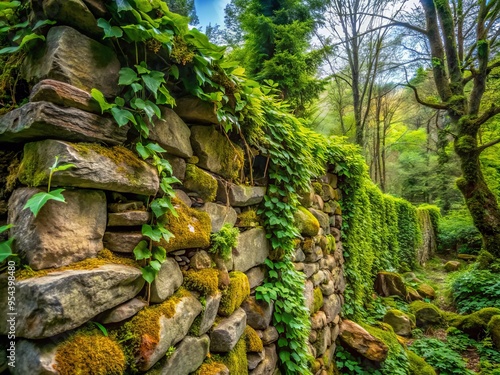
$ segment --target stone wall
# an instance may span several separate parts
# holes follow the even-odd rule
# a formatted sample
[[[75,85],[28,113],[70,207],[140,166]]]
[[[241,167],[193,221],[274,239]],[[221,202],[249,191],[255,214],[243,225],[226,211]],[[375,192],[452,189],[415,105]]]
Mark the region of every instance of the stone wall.
[[[130,151],[138,136],[126,126],[119,128],[110,117],[102,115],[89,93],[94,86],[110,97],[119,93],[118,78],[120,63],[114,51],[100,42],[91,26],[103,11],[96,2],[74,0],[70,2],[51,1],[46,4],[60,3],[50,16],[59,23],[48,31],[45,49],[29,56],[23,65],[23,74],[32,89],[28,103],[0,117],[0,221],[14,224],[9,234],[25,268],[16,271],[16,368],[9,368],[12,374],[124,373],[126,357],[133,358],[133,367],[126,371],[153,374],[276,374],[278,331],[272,325],[273,304],[255,300],[255,289],[264,282],[266,271],[265,262],[270,248],[256,211],[266,192],[266,187],[234,184],[245,166],[242,148],[221,133],[211,107],[191,98],[178,98],[176,109],[162,108],[162,115],[151,128],[150,138],[165,149],[174,175],[184,183],[177,185],[173,202],[179,217],[168,215],[163,221],[175,237],[163,245],[168,254],[154,282],[148,287],[133,256],[134,247],[143,239],[141,227],[152,219],[147,207],[148,198],[158,193],[159,181],[156,169]],[[305,274],[305,295],[311,319],[310,351],[316,359],[313,373],[324,374],[331,369],[345,285],[340,231],[342,220],[339,204],[340,192],[335,174],[328,174],[311,185],[311,190],[303,195],[296,219],[302,238],[296,242],[295,266]],[[30,197],[47,188],[49,169],[57,156],[60,163],[72,163],[73,167],[53,174],[52,188],[63,188],[66,202],[48,201],[36,218],[24,206]],[[226,222],[239,228],[238,243],[228,261],[211,253],[210,235],[220,230]],[[8,347],[7,335],[12,332],[8,317],[7,273],[0,275],[0,345]],[[80,23],[72,24],[64,14],[76,5],[80,8]],[[7,368],[3,348],[0,357],[0,373]],[[106,327],[107,336],[96,328],[100,325]],[[144,299],[148,293],[151,302],[148,306]]]

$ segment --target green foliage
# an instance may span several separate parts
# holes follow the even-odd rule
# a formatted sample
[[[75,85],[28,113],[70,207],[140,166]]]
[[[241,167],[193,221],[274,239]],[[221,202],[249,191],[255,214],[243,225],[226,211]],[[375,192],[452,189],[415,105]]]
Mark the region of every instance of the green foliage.
[[[463,375],[474,374],[467,369],[464,361],[457,352],[456,352],[445,343],[439,340],[431,338],[427,338],[423,339],[417,340],[411,345],[411,350],[423,358],[442,375]]]
[[[47,192],[40,192],[35,194],[28,199],[23,209],[29,208],[35,217],[36,217],[41,209],[48,201],[53,200],[65,203],[65,199],[62,193],[65,189],[57,189],[52,191],[50,190],[52,177],[55,172],[62,171],[73,167],[76,165],[68,163],[60,165],[58,166],[59,156],[56,156],[54,163],[49,169],[50,170],[48,182]]]
[[[474,225],[470,214],[464,209],[451,211],[446,215],[442,217],[439,223],[438,242],[439,249],[442,251],[456,251],[460,253],[477,254],[481,248],[482,240],[480,233]]]
[[[350,375],[382,375],[382,372],[380,370],[368,367],[362,363],[362,358],[354,356],[340,345],[338,345],[336,349],[335,354],[336,365],[341,374]]]
[[[453,299],[457,307],[458,313],[471,313],[486,307],[495,307],[500,308],[500,279],[498,275],[487,270],[479,270],[472,268],[458,274],[453,280],[451,284],[451,291]]]
[[[229,260],[233,249],[237,246],[239,232],[238,228],[234,228],[231,224],[227,223],[222,226],[222,228],[218,232],[211,234],[211,246],[209,252],[217,254],[224,260]]]
[[[15,238],[11,237],[5,240],[0,240],[0,264],[5,261],[9,257],[14,255],[12,252],[12,244],[14,239]],[[9,230],[12,226],[13,225],[10,224],[6,225],[0,226],[0,235],[5,232]]]

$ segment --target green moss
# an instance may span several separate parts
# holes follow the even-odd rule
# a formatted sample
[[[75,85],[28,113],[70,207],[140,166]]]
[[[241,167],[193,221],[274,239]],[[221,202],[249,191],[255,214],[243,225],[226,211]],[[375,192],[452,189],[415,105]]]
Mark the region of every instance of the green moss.
[[[323,295],[320,288],[319,287],[315,287],[313,293],[313,311],[310,313],[313,314],[320,310],[320,309],[323,305],[324,302]]]
[[[246,345],[246,348],[247,352],[256,352],[260,353],[264,350],[262,341],[255,330],[251,327],[247,325],[244,332],[244,337]]]
[[[211,222],[209,215],[205,212],[190,208],[177,198],[173,198],[172,202],[177,212],[177,218],[171,212],[163,216],[159,219],[159,223],[165,225],[167,229],[173,233],[174,237],[167,243],[163,238],[159,244],[169,252],[181,249],[196,248],[207,248],[210,244]]]
[[[248,279],[246,275],[243,272],[235,271],[229,273],[230,283],[227,289],[223,291],[218,313],[223,316],[230,316],[242,303],[250,294],[250,287]]]
[[[436,375],[436,373],[432,366],[427,363],[423,358],[419,356],[415,353],[411,351],[407,350],[406,353],[409,361],[410,369],[410,375]]]
[[[215,295],[218,291],[219,275],[219,271],[215,269],[202,269],[197,271],[193,270],[184,271],[183,273],[184,279],[183,284],[187,289],[195,291],[199,293],[204,296],[211,295]]]
[[[195,373],[194,371],[194,375],[219,375],[226,367],[223,363],[211,361],[201,365]]]
[[[471,314],[462,316],[457,314],[451,314],[447,316],[447,318],[449,325],[455,327],[473,337],[477,338],[482,336],[486,331],[489,323],[494,316],[500,316],[500,308],[484,308]]]
[[[413,301],[409,306],[410,311],[415,314],[417,326],[420,327],[426,327],[430,325],[439,325],[443,323],[443,314],[439,308],[433,304],[421,301]]]
[[[500,350],[500,315],[494,315],[490,320],[487,326],[488,333],[492,340],[497,350]]]
[[[137,268],[141,267],[136,261],[129,258],[120,257],[107,249],[104,249],[98,253],[97,258],[88,258],[84,260],[70,264],[70,265],[58,268],[51,268],[35,271],[30,268],[25,268],[16,272],[16,279],[21,280],[36,277],[41,277],[51,273],[69,270],[90,270],[108,264],[118,264],[125,265]]]
[[[225,223],[219,231],[211,234],[211,246],[209,250],[210,253],[218,254],[223,260],[228,261],[231,257],[233,249],[237,246],[238,242],[239,231],[238,228],[234,228],[230,223]]]
[[[327,241],[327,245],[325,251],[326,255],[334,253],[336,249],[336,243],[335,239],[333,235],[327,235],[326,237]]]
[[[217,362],[221,362],[227,366],[231,375],[248,375],[248,364],[246,352],[247,352],[246,347],[245,338],[240,338],[240,339],[232,350],[228,353],[224,355],[220,354],[216,355],[213,355],[213,359]]]
[[[217,181],[214,177],[207,172],[203,170],[192,164],[187,164],[186,169],[185,179],[183,182],[184,187],[189,190],[196,192],[204,201],[211,202],[215,201],[218,186]]]
[[[238,220],[236,225],[239,227],[256,227],[261,225],[261,220],[259,216],[257,214],[256,209],[251,208],[238,214]]]
[[[320,225],[318,221],[311,212],[309,212],[305,207],[299,206],[294,216],[295,224],[300,233],[305,236],[313,236],[317,235],[319,231]]]
[[[320,195],[323,193],[323,187],[321,183],[316,181],[312,183],[312,186],[314,190],[315,194]]]
[[[417,292],[424,298],[434,299],[435,297],[435,290],[429,285],[424,283],[417,286]]]
[[[77,333],[69,338],[57,347],[55,358],[57,373],[61,375],[87,374],[98,375],[117,375],[124,374],[126,366],[126,358],[119,344],[113,338],[109,337],[103,336],[101,332],[96,330],[90,331],[85,330]]]

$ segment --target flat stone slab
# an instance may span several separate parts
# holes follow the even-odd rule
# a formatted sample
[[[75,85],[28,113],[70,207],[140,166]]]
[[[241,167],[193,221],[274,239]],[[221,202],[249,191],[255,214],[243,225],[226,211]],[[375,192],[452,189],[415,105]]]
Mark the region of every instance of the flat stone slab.
[[[70,186],[86,188],[107,190],[145,195],[155,195],[159,187],[159,181],[156,169],[152,166],[138,158],[132,151],[120,146],[109,148],[95,144],[75,143],[53,140],[27,143],[24,148],[24,154],[19,171],[19,180],[28,185],[36,186],[48,184],[49,169],[58,155],[60,164],[69,163],[74,164],[74,167],[54,173],[52,180],[52,186]]]
[[[237,213],[232,207],[214,203],[208,202],[203,205],[199,210],[206,212],[210,217],[212,225],[212,233],[218,232],[224,224],[228,223],[234,226],[236,222],[237,218]]]
[[[62,333],[80,326],[100,313],[131,299],[137,295],[144,285],[144,280],[139,269],[129,266],[114,264],[109,264],[92,269],[70,270],[51,273],[46,276],[17,280],[16,287],[16,336],[33,339],[46,338]],[[7,283],[5,279],[0,280],[0,312],[3,316],[7,316]],[[0,324],[0,334],[6,334],[8,330],[6,319],[1,319]]]
[[[244,331],[246,326],[246,314],[244,310],[239,308],[230,316],[220,321],[218,325],[214,327],[210,335],[210,352],[228,352],[232,350],[240,338]]]
[[[115,96],[120,93],[121,89],[118,84],[120,64],[113,50],[67,26],[56,26],[49,29],[46,39],[46,47],[42,50],[36,51],[25,60],[21,69],[23,77],[31,84],[35,84],[44,79],[53,79],[68,83],[81,89],[90,92],[92,88],[98,89],[106,96]]]
[[[145,211],[141,211],[138,210],[134,211],[129,211],[118,213],[112,213],[108,214],[108,226],[140,226],[149,222],[151,218],[151,213]]]
[[[40,101],[26,104],[19,108],[15,109],[0,117],[0,142],[17,143],[46,139],[59,139],[77,142],[102,142],[112,145],[125,143],[128,126],[119,128],[113,119],[87,112],[77,108],[65,108],[46,101]]]
[[[199,335],[206,333],[212,326],[216,318],[220,302],[222,295],[221,293],[216,293],[218,294],[206,296],[206,300],[205,309],[200,316],[200,322],[198,332]]]
[[[85,91],[66,83],[59,81],[50,79],[46,79],[35,85],[32,90],[30,96],[30,102],[50,102],[60,106],[77,108],[86,111],[98,114],[101,114],[101,109],[97,101],[94,100],[89,92]]]
[[[229,184],[227,186],[227,195],[226,192],[226,187],[223,183],[219,181],[217,195],[217,200],[218,200],[226,204],[229,199],[229,205],[237,207],[244,207],[259,204],[263,199],[266,193],[266,187]]]
[[[94,319],[104,324],[117,323],[125,320],[130,318],[136,314],[148,304],[140,298],[134,298],[122,304],[100,314]]]
[[[254,228],[241,233],[238,238],[238,243],[235,250],[233,252],[233,269],[239,271],[245,272],[254,267],[264,263],[265,259],[269,256],[270,248],[269,240],[268,242],[264,228]]]
[[[161,119],[156,118],[154,121],[154,126],[150,128],[150,133],[149,137],[152,141],[156,141],[162,147],[170,154],[184,158],[190,158],[193,154],[193,150],[191,146],[190,139],[191,131],[181,118],[170,108],[161,107]]]
[[[140,241],[145,238],[140,231],[136,232],[108,232],[110,231],[104,233],[103,242],[105,248],[112,251],[119,253],[127,253],[131,254]]]
[[[61,267],[88,258],[95,257],[103,248],[103,236],[106,225],[106,197],[102,191],[92,190],[67,190],[62,193],[67,203],[51,200],[46,203],[35,218],[30,209],[23,209],[27,201],[35,194],[43,190],[36,188],[22,188],[14,191],[9,201],[9,222],[14,225],[10,230],[10,235],[16,239],[14,243],[15,251],[35,270]]]
[[[156,303],[162,302],[172,295],[182,284],[183,280],[183,276],[178,264],[173,258],[168,257],[162,264],[157,276],[151,285],[151,302]]]
[[[218,124],[219,122],[215,113],[213,105],[198,98],[193,96],[189,96],[176,99],[176,105],[174,108],[174,110],[180,118],[189,123],[214,124]]]

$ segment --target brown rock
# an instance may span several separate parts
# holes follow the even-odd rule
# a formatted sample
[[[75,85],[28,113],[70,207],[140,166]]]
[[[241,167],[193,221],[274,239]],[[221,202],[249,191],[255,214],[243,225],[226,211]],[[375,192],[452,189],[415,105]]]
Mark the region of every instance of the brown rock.
[[[257,330],[266,330],[270,323],[272,318],[273,308],[273,303],[267,303],[262,300],[258,300],[254,297],[249,297],[242,303],[241,308],[246,312],[247,318],[247,324],[251,327]]]
[[[190,265],[193,269],[198,270],[204,269],[213,267],[212,266],[212,261],[210,257],[206,251],[202,250],[200,250],[193,255],[190,260]]]
[[[71,141],[102,142],[110,145],[123,143],[126,139],[126,134],[129,126],[119,128],[112,119],[104,117],[75,108],[64,108],[48,102],[41,101],[33,103],[28,103],[0,117],[0,142],[12,142],[16,143],[51,138]]]
[[[375,289],[378,294],[385,297],[397,295],[405,299],[407,295],[407,290],[402,279],[400,275],[395,273],[382,271],[378,273],[376,278],[375,285]]]
[[[151,213],[144,211],[134,210],[136,211],[127,211],[119,213],[112,213],[108,214],[108,226],[140,226],[149,222],[151,217]]]
[[[461,265],[461,263],[457,261],[449,261],[444,265],[444,269],[448,272],[452,272],[457,270],[460,269]]]
[[[368,359],[379,362],[383,361],[387,358],[388,350],[387,345],[367,332],[366,330],[359,325],[349,320],[344,319],[340,325],[340,333],[339,335],[342,341],[351,348]]]
[[[214,124],[218,124],[219,122],[215,113],[213,106],[209,103],[195,97],[190,96],[176,99],[176,105],[174,111],[185,121],[189,123]]]
[[[134,298],[120,305],[102,313],[97,316],[95,320],[104,324],[107,324],[120,322],[130,318],[139,312],[143,308],[148,304],[142,300],[138,298]]]
[[[161,119],[155,118],[153,128],[151,126],[149,138],[157,143],[166,150],[169,154],[185,158],[190,158],[194,154],[190,142],[191,131],[181,118],[171,109],[165,107],[161,107]]]
[[[104,233],[103,243],[104,241],[104,247],[112,251],[120,253],[133,253],[134,249],[141,240],[145,239],[141,232],[108,232],[110,231]]]
[[[429,285],[424,283],[419,285],[418,284],[417,291],[423,298],[434,299],[436,296],[434,288],[431,288],[433,287]]]

